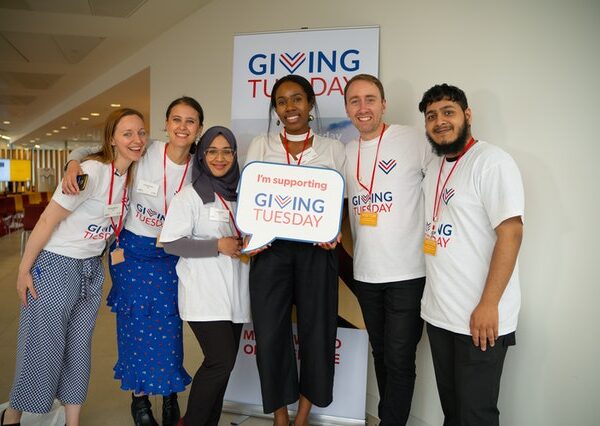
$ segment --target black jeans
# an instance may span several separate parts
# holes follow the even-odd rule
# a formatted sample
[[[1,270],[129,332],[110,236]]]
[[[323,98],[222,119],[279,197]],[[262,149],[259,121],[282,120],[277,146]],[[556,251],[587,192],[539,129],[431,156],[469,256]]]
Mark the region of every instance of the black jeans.
[[[459,334],[427,324],[427,331],[430,343],[438,391],[444,415],[444,426],[499,426],[499,411],[497,407],[501,375],[504,361],[508,347],[515,344],[515,332],[500,336],[493,347],[488,346],[485,352],[473,344],[471,336]]]
[[[368,283],[355,281],[357,296],[363,315],[371,344],[380,399],[378,413],[382,425],[405,425],[409,416],[416,376],[415,371],[416,348],[422,334],[423,321],[420,317],[420,303],[425,283],[425,277],[403,281],[387,283]]]
[[[233,323],[229,321],[208,321],[204,322],[188,322],[202,349],[204,356],[203,362],[193,379],[188,400],[187,409],[184,419],[185,425],[202,426],[208,425],[217,426],[220,418],[224,396],[228,381],[236,359],[243,324]]]

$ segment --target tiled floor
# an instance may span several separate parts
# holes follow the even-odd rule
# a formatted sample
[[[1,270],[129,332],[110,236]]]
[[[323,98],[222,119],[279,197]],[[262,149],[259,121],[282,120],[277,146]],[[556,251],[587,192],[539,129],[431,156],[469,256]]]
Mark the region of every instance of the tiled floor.
[[[113,367],[116,357],[115,323],[113,315],[104,304],[100,310],[97,320],[93,343],[92,371],[88,398],[82,412],[81,424],[87,426],[108,426],[133,425],[129,412],[130,396],[119,388],[119,383],[113,379]],[[14,372],[19,303],[15,290],[16,274],[20,258],[19,253],[20,231],[0,238],[0,349],[0,366],[0,402],[7,401]],[[185,368],[192,374],[201,362],[202,354],[189,328],[184,326]],[[251,418],[243,422],[242,426],[258,426],[273,424],[267,419]],[[155,416],[160,421],[161,397],[152,397]],[[228,425],[237,415],[224,413],[219,424]],[[187,399],[187,392],[180,394],[181,409],[185,410]],[[107,272],[107,280],[104,286],[105,295],[110,287],[110,279]],[[368,424],[375,424],[371,418]]]

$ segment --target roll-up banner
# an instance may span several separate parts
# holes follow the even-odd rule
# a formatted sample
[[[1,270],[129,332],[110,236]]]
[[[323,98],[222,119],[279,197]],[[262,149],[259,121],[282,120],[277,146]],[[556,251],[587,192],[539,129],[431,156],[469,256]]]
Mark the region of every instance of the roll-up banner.
[[[355,75],[365,73],[378,76],[379,40],[379,27],[359,27],[332,29],[306,29],[291,31],[235,35],[234,42],[231,127],[238,141],[238,156],[243,167],[249,143],[257,135],[268,133],[270,92],[277,79],[288,74],[300,75],[310,81],[316,93],[320,119],[310,125],[316,133],[346,142],[358,137],[358,133],[345,113],[343,91],[347,81]],[[335,377],[332,404],[325,408],[313,407],[310,423],[348,425],[365,424],[368,337],[355,298],[343,282],[351,279],[351,275],[340,278],[340,322],[350,326],[338,328],[336,344]],[[256,366],[254,332],[251,323],[244,327],[236,364],[225,395],[224,410],[249,415],[263,415],[259,380]],[[270,128],[271,133],[280,133],[281,127],[276,125],[277,118],[273,116]],[[346,255],[345,260],[351,262],[351,258]],[[289,410],[296,410],[294,404]]]

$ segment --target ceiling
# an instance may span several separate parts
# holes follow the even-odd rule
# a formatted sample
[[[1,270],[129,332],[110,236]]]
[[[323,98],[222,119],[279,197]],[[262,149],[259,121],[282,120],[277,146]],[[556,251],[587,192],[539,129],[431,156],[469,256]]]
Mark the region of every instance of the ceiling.
[[[53,109],[75,92],[87,85],[151,41],[162,33],[211,1],[204,0],[0,0],[0,143],[10,140],[12,145],[32,148],[36,145],[49,148],[75,147],[83,143],[100,140],[103,120],[111,109],[110,104],[115,103],[139,109],[147,115],[149,111],[149,70],[145,70],[120,83],[69,111],[52,113]],[[38,118],[48,115],[48,122],[40,124]]]

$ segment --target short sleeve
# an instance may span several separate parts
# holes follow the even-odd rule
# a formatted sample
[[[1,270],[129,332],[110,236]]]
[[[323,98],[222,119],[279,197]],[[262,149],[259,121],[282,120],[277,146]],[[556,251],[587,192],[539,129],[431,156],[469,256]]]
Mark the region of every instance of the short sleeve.
[[[182,191],[175,195],[170,204],[168,210],[160,236],[160,242],[171,242],[186,237],[192,237],[194,225],[194,218],[197,213],[191,195],[197,195],[192,191],[188,191],[190,187],[186,187],[186,190]]]
[[[266,137],[258,136],[252,140],[249,147],[246,156],[245,166],[251,162],[256,161],[262,161],[264,157],[264,146],[266,142]]]
[[[72,212],[76,209],[88,199],[98,192],[102,192],[101,188],[98,188],[101,177],[101,171],[102,163],[92,162],[85,161],[81,166],[84,173],[88,175],[88,181],[85,189],[81,191],[76,195],[67,195],[62,192],[62,185],[58,185],[53,195],[52,199],[65,209]]]
[[[504,153],[504,156],[494,164],[482,171],[480,184],[479,186],[480,196],[491,224],[494,229],[505,220],[513,217],[520,216],[523,221],[524,211],[524,191],[520,172],[515,162],[509,155]]]

